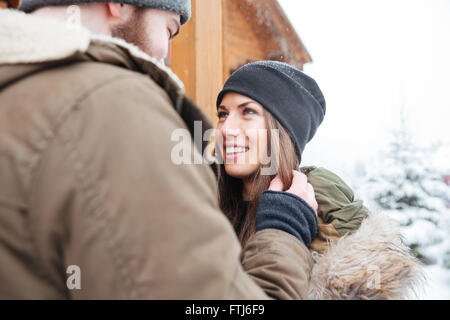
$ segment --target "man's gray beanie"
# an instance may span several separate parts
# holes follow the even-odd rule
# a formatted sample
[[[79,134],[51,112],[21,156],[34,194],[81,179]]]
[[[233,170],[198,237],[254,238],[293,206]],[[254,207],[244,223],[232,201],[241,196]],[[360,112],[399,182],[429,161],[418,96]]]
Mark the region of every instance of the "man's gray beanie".
[[[190,19],[191,13],[191,0],[109,0],[105,1],[93,0],[22,0],[18,9],[28,13],[41,7],[55,5],[64,5],[88,3],[101,2],[114,2],[127,4],[145,8],[151,8],[174,12],[181,15],[181,25],[185,24]]]

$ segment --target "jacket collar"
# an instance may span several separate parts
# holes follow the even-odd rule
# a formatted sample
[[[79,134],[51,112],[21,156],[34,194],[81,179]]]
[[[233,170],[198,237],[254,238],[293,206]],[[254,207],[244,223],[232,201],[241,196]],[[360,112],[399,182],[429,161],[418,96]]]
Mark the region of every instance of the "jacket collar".
[[[117,38],[94,34],[82,27],[64,23],[59,21],[26,14],[16,10],[5,9],[0,11],[0,65],[10,65],[43,64],[82,57],[82,60],[93,60],[118,65],[139,72],[147,74],[162,87],[166,90],[174,103],[178,112],[181,107],[184,92],[184,85],[171,70],[135,46]]]

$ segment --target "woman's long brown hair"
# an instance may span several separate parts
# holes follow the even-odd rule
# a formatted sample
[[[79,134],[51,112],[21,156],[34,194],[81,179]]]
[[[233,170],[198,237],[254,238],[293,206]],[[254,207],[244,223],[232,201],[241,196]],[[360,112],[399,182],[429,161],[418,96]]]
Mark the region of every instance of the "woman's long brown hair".
[[[219,169],[219,185],[218,189],[219,193],[219,204],[222,210],[229,219],[237,232],[238,237],[243,247],[245,246],[248,240],[255,232],[255,224],[258,201],[263,191],[267,190],[271,181],[276,175],[261,175],[261,166],[257,172],[250,177],[252,181],[249,196],[248,206],[245,208],[243,193],[243,184],[242,180],[229,176],[225,170],[224,164],[220,164]],[[264,116],[266,120],[268,148],[267,154],[272,155],[272,159],[276,159],[276,171],[286,189],[291,186],[293,175],[292,170],[298,169],[300,161],[295,151],[294,145],[288,133],[284,128],[268,111],[264,110]],[[278,130],[278,135],[272,133]]]

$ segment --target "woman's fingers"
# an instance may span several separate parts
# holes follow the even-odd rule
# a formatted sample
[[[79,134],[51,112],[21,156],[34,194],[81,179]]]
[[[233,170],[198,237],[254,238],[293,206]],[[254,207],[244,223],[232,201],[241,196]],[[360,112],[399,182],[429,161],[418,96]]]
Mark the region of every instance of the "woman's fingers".
[[[293,177],[291,187],[285,191],[291,193],[301,198],[314,210],[317,216],[318,205],[315,197],[315,193],[312,185],[308,181],[306,175],[298,171],[293,170]],[[284,191],[284,186],[278,174],[271,182],[269,186],[269,190],[276,191]]]
[[[283,191],[284,187],[284,186],[278,174],[271,182],[269,186],[269,190],[276,191]]]
[[[318,206],[315,196],[314,190],[311,184],[308,183],[306,175],[298,171],[294,170],[293,173],[293,178],[291,187],[286,191],[292,193],[298,196],[304,200],[317,214]]]
[[[304,194],[306,190],[307,180],[307,176],[302,173],[298,171],[294,170],[293,171],[293,178],[291,186],[287,191],[297,195],[298,194]]]

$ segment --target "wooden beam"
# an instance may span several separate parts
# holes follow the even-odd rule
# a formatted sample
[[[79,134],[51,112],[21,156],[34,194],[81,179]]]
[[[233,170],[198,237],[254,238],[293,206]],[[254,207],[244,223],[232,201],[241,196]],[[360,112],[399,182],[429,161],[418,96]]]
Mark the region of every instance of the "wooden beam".
[[[172,62],[172,69],[180,78],[185,84],[187,93],[205,112],[213,121],[216,121],[216,112],[215,103],[218,92],[222,89],[223,83],[223,43],[222,12],[223,0],[192,0],[192,18],[182,29],[181,34],[173,41]]]
[[[0,8],[6,8],[10,7],[13,8],[17,8],[19,4],[20,0],[0,0]]]
[[[186,94],[196,101],[196,60],[195,53],[196,55],[195,34],[196,29],[195,26],[195,12],[193,11],[190,21],[182,27],[180,34],[176,37],[172,43],[172,47],[171,51],[172,59],[171,65],[172,69],[183,82],[186,88]],[[191,1],[193,5],[195,0]]]

